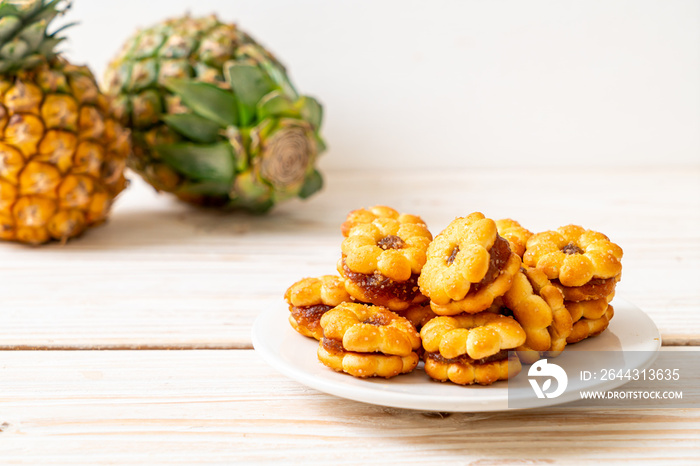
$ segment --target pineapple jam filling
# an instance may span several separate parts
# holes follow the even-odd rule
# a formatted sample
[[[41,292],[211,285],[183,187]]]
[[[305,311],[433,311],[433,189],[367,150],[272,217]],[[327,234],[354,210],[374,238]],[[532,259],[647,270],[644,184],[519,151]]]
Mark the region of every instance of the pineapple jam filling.
[[[293,306],[290,310],[291,314],[300,327],[305,327],[312,331],[315,331],[320,328],[320,319],[327,311],[333,308],[333,306],[321,304],[317,305],[300,307]]]
[[[498,234],[489,252],[490,256],[489,267],[483,279],[479,282],[471,285],[469,293],[475,293],[495,281],[505,267],[511,254],[511,250],[508,241],[499,235]]]
[[[412,274],[408,280],[404,282],[397,282],[386,277],[378,273],[370,274],[364,274],[351,271],[343,258],[342,263],[344,276],[363,289],[370,299],[386,299],[397,298],[404,301],[411,302],[419,293],[418,280],[419,274]]]
[[[600,297],[608,296],[614,289],[617,280],[616,276],[611,278],[593,278],[583,285],[575,287],[567,287],[561,284],[561,282],[557,279],[552,279],[551,282],[556,285],[564,289],[580,290],[583,292]]]
[[[449,265],[451,265],[454,261],[456,257],[460,250],[458,246],[455,246],[450,255],[446,260],[446,264]]]
[[[502,350],[494,354],[485,358],[475,360],[466,355],[461,355],[456,358],[445,358],[438,352],[428,352],[423,356],[427,359],[431,359],[437,362],[445,364],[483,365],[508,359],[508,350]]]
[[[323,337],[320,342],[320,345],[329,353],[337,356],[342,355],[348,352],[343,346],[343,344],[341,340]],[[361,354],[378,354],[380,355],[385,353],[379,352],[374,352],[372,353],[358,353]],[[507,358],[507,351],[506,356]]]
[[[405,243],[399,236],[393,235],[389,235],[382,238],[377,242],[377,246],[384,250],[391,249],[401,249],[405,247]]]
[[[367,319],[361,322],[363,323],[375,326],[384,326],[390,324],[390,319],[385,315],[379,314],[374,314]]]
[[[564,246],[561,250],[566,254],[568,255],[577,254],[583,254],[585,251],[572,242],[569,242],[568,244]]]
[[[324,347],[323,348],[331,354],[336,355],[342,354],[346,351],[342,345],[342,341],[335,339],[331,339],[323,337],[320,344]]]

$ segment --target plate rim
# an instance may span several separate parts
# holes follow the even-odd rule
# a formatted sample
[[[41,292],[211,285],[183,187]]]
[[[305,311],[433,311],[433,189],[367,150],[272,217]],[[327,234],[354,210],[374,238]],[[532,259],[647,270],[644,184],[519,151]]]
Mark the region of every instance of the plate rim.
[[[418,393],[387,391],[379,390],[377,384],[391,383],[391,379],[364,379],[350,378],[347,383],[319,377],[285,361],[283,357],[272,349],[272,344],[263,340],[262,336],[268,333],[264,327],[269,325],[269,317],[277,314],[288,313],[285,302],[278,307],[266,309],[257,316],[251,329],[253,347],[266,363],[285,376],[305,386],[337,397],[380,406],[423,411],[442,412],[484,412],[511,411],[555,406],[578,400],[569,398],[576,395],[575,391],[556,399],[547,399],[546,407],[541,402],[535,406],[525,406],[516,408],[508,407],[507,386],[495,387],[472,386],[464,388],[488,391],[486,394],[480,393],[477,399],[467,399],[449,395],[441,396],[439,401],[433,401],[429,406],[425,406],[426,395]],[[635,367],[640,368],[649,367],[655,360],[661,346],[661,336],[658,328],[651,318],[640,308],[627,300],[616,296],[610,304],[616,306],[629,307],[645,319],[645,323],[655,334],[646,336],[642,343],[649,344],[650,348],[643,350],[653,352],[652,357]],[[628,381],[623,380],[597,384],[591,389],[610,390],[624,385]],[[312,339],[297,333],[285,319],[273,319],[274,322],[283,322],[278,329],[285,333],[291,332],[300,338]],[[344,377],[352,377],[332,371],[329,375]],[[450,403],[457,403],[462,406],[453,407]],[[366,386],[357,384],[358,381],[366,383]],[[442,383],[428,380],[427,383]],[[612,319],[611,326],[616,321]]]

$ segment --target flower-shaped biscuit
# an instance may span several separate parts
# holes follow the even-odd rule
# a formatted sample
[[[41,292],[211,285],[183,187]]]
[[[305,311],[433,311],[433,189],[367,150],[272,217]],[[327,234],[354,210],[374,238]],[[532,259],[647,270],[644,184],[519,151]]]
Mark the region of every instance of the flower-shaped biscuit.
[[[303,335],[320,340],[323,334],[320,324],[321,316],[334,307],[343,302],[352,301],[351,297],[345,289],[342,278],[334,275],[325,275],[317,278],[305,278],[295,283],[286,290],[284,297],[289,306],[290,313],[289,321],[293,328]]]
[[[378,205],[367,209],[363,208],[354,210],[349,213],[345,221],[341,226],[342,235],[347,237],[351,229],[358,224],[372,223],[375,219],[385,218],[397,220],[400,223],[414,223],[426,226],[425,222],[418,216],[399,212],[392,208],[387,206]]]
[[[398,220],[387,218],[378,218],[370,223],[358,224],[351,229],[341,246],[342,256],[338,263],[338,270],[345,280],[345,286],[349,293],[359,301],[385,306],[392,310],[406,309],[410,304],[426,300],[420,294],[417,284],[418,276],[426,260],[426,252],[432,236],[423,223],[402,223]]]
[[[426,323],[422,328],[420,333],[424,350],[424,371],[433,379],[443,381],[449,380],[460,385],[478,384],[487,385],[499,380],[504,380],[518,373],[522,367],[516,355],[509,357],[508,350],[514,349],[525,342],[526,336],[522,328],[513,318],[486,311],[476,314],[462,314],[455,316],[439,316]]]
[[[596,319],[592,319],[582,318],[575,323],[574,323],[572,331],[567,339],[567,343],[570,344],[576,343],[585,339],[596,336],[603,332],[608,326],[610,321],[614,315],[614,309],[612,305],[608,305],[604,314],[600,317]]]
[[[509,241],[512,251],[522,258],[525,251],[527,242],[533,233],[521,226],[519,222],[511,219],[501,219],[495,221],[497,228],[498,234]]]
[[[323,338],[320,342],[317,352],[318,360],[328,367],[338,372],[343,372],[358,378],[379,377],[389,378],[411,372],[417,365],[419,361],[418,353],[413,352],[406,356],[390,355],[379,353],[369,353],[353,352],[345,350],[339,341]]]
[[[321,362],[335,370],[345,372],[357,377],[390,377],[413,370],[419,361],[416,350],[420,348],[420,337],[414,326],[406,319],[382,307],[356,303],[342,303],[322,316],[321,321],[324,336],[319,346],[318,355]]]
[[[428,302],[424,302],[412,305],[407,309],[399,311],[393,311],[397,314],[404,317],[412,323],[417,330],[419,330],[428,322],[437,316],[432,310]]]
[[[437,353],[427,353],[423,356],[424,362],[424,370],[428,376],[435,380],[444,382],[448,380],[458,385],[469,385],[473,384],[488,385],[500,380],[506,380],[515,376],[521,371],[522,366],[517,353],[502,352],[494,357],[476,361],[463,357],[455,359],[445,359]]]
[[[456,219],[437,235],[428,248],[426,262],[418,281],[422,293],[429,298],[434,312],[440,315],[454,315],[462,312],[477,313],[490,307],[496,297],[502,296],[510,286],[513,277],[520,268],[521,260],[519,256],[511,251],[509,243],[498,234],[495,222],[477,211],[466,217]]]
[[[557,229],[535,234],[527,242],[527,248],[522,260],[525,264],[543,271],[549,279],[557,279],[564,287],[574,287],[583,286],[593,279],[613,279],[621,273],[621,259],[623,255],[622,249],[604,234],[575,225],[568,225]]]
[[[570,314],[573,322],[575,323],[581,319],[590,319],[594,320],[600,318],[606,313],[609,303],[614,296],[614,292],[609,295],[610,296],[591,300],[575,301],[565,300],[564,305]]]
[[[429,353],[439,353],[443,358],[452,359],[465,355],[475,360],[487,358],[505,350],[514,349],[524,344],[526,340],[526,335],[523,329],[517,321],[510,317],[489,312],[484,312],[476,314],[462,314],[454,316],[440,316],[431,320],[422,327],[420,334],[424,350]]]
[[[554,287],[542,272],[531,268],[521,270],[515,277],[512,285],[503,298],[504,305],[512,311],[515,320],[521,324],[527,336],[525,343],[517,348],[520,359],[525,362],[532,363],[544,356],[553,357],[561,353],[566,345],[566,340],[572,331],[572,318],[564,303],[562,293]]]
[[[362,352],[380,352],[386,354],[405,356],[416,350],[420,345],[420,338],[416,330],[408,320],[382,307],[378,306],[355,303],[342,303],[322,316],[321,323],[325,338],[342,341],[344,350]]]

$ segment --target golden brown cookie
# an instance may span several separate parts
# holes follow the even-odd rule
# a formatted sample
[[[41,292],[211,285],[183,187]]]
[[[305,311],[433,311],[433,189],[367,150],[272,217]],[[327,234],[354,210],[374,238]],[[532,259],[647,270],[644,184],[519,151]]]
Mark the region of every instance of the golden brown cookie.
[[[418,353],[413,352],[405,356],[389,355],[378,353],[366,353],[354,352],[345,350],[339,341],[323,338],[319,345],[317,353],[319,360],[328,367],[338,372],[343,372],[358,378],[377,377],[389,378],[412,371],[417,365],[419,361]]]
[[[420,337],[414,326],[406,319],[383,307],[371,305],[345,302],[340,304],[322,316],[321,321],[324,336],[319,346],[318,355],[320,361],[335,370],[344,372],[357,377],[390,377],[411,371],[418,364],[418,356],[416,352],[420,347]]]
[[[427,300],[420,293],[417,281],[426,260],[426,252],[432,236],[423,223],[402,223],[398,220],[389,218],[379,218],[369,223],[356,224],[350,231],[341,246],[342,256],[337,265],[338,271],[344,279],[346,289],[356,300],[386,307],[392,310],[404,310],[412,304]]]
[[[615,295],[612,292],[609,296],[602,298],[592,300],[580,301],[564,301],[564,305],[571,315],[573,322],[578,322],[581,318],[592,319],[597,319],[603,316],[607,310],[609,303]]]
[[[568,225],[557,229],[535,234],[528,239],[526,252],[523,257],[523,261],[527,266],[534,267],[544,272],[550,280],[558,280],[563,287],[579,287],[585,285],[594,279],[612,279],[621,273],[621,259],[623,255],[622,249],[604,234],[575,225]]]
[[[488,385],[500,380],[506,380],[515,376],[521,371],[521,364],[516,353],[512,352],[502,351],[488,358],[480,360],[474,360],[466,356],[462,356],[452,359],[443,358],[439,353],[425,353],[423,357],[424,361],[424,370],[429,377],[442,382],[449,381],[461,385],[469,385],[473,384]]]
[[[501,219],[495,221],[497,228],[498,234],[509,241],[512,251],[522,258],[525,251],[527,242],[533,233],[525,228],[517,221],[510,219]]]
[[[503,298],[504,305],[511,310],[516,321],[520,323],[526,334],[527,338],[525,343],[517,348],[521,361],[531,363],[543,357],[555,357],[563,351],[566,345],[566,340],[572,331],[573,321],[569,312],[565,306],[562,293],[554,287],[542,272],[532,268],[523,268],[516,276],[511,287]]]
[[[612,305],[609,304],[605,312],[600,318],[594,319],[589,319],[583,318],[574,323],[572,332],[567,339],[567,343],[570,344],[576,343],[588,338],[596,336],[603,332],[609,325],[610,320],[614,317],[614,309]]]
[[[404,310],[398,311],[393,311],[397,314],[404,317],[411,322],[418,331],[429,321],[437,316],[432,310],[428,302],[424,302],[419,304],[415,304]]]
[[[289,319],[290,324],[295,330],[303,335],[321,340],[323,333],[320,323],[321,316],[340,303],[353,300],[345,289],[343,281],[340,277],[333,275],[325,275],[320,277],[311,277],[302,279],[295,283],[286,290],[284,297],[288,304],[290,312]]]
[[[341,226],[341,231],[343,236],[347,237],[351,229],[355,226],[361,224],[371,223],[377,219],[392,219],[402,223],[411,223],[420,224],[427,228],[425,222],[418,216],[399,212],[392,208],[387,206],[378,205],[367,209],[363,208],[354,210],[349,213],[345,221]]]
[[[420,332],[423,347],[426,353],[439,353],[444,359],[453,359],[463,355],[475,360],[483,359],[505,350],[514,349],[524,344],[526,340],[526,335],[523,329],[513,318],[488,312],[483,312],[476,314],[462,314],[454,316],[439,316],[431,320],[424,325]]]
[[[421,292],[430,299],[433,311],[439,315],[455,315],[462,312],[475,313],[488,309],[496,298],[503,295],[510,287],[513,277],[519,270],[521,263],[520,257],[511,251],[509,242],[498,234],[495,222],[476,211],[467,217],[454,219],[430,244],[427,251],[427,260],[418,280]]]

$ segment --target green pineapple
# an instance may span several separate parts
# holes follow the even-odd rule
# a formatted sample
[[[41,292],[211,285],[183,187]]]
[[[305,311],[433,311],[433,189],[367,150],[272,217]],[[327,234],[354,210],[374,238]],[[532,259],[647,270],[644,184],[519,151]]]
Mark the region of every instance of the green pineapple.
[[[220,22],[215,16],[200,18],[185,17],[169,20],[138,32],[126,42],[118,56],[109,65],[105,78],[106,91],[115,97],[114,108],[122,123],[132,129],[134,151],[128,165],[157,189],[175,194],[179,198],[192,203],[265,211],[280,201],[295,197],[305,198],[322,188],[322,178],[315,165],[318,156],[325,148],[319,133],[322,117],[322,106],[313,98],[299,95],[290,81],[283,66],[265,49],[234,25]]]

